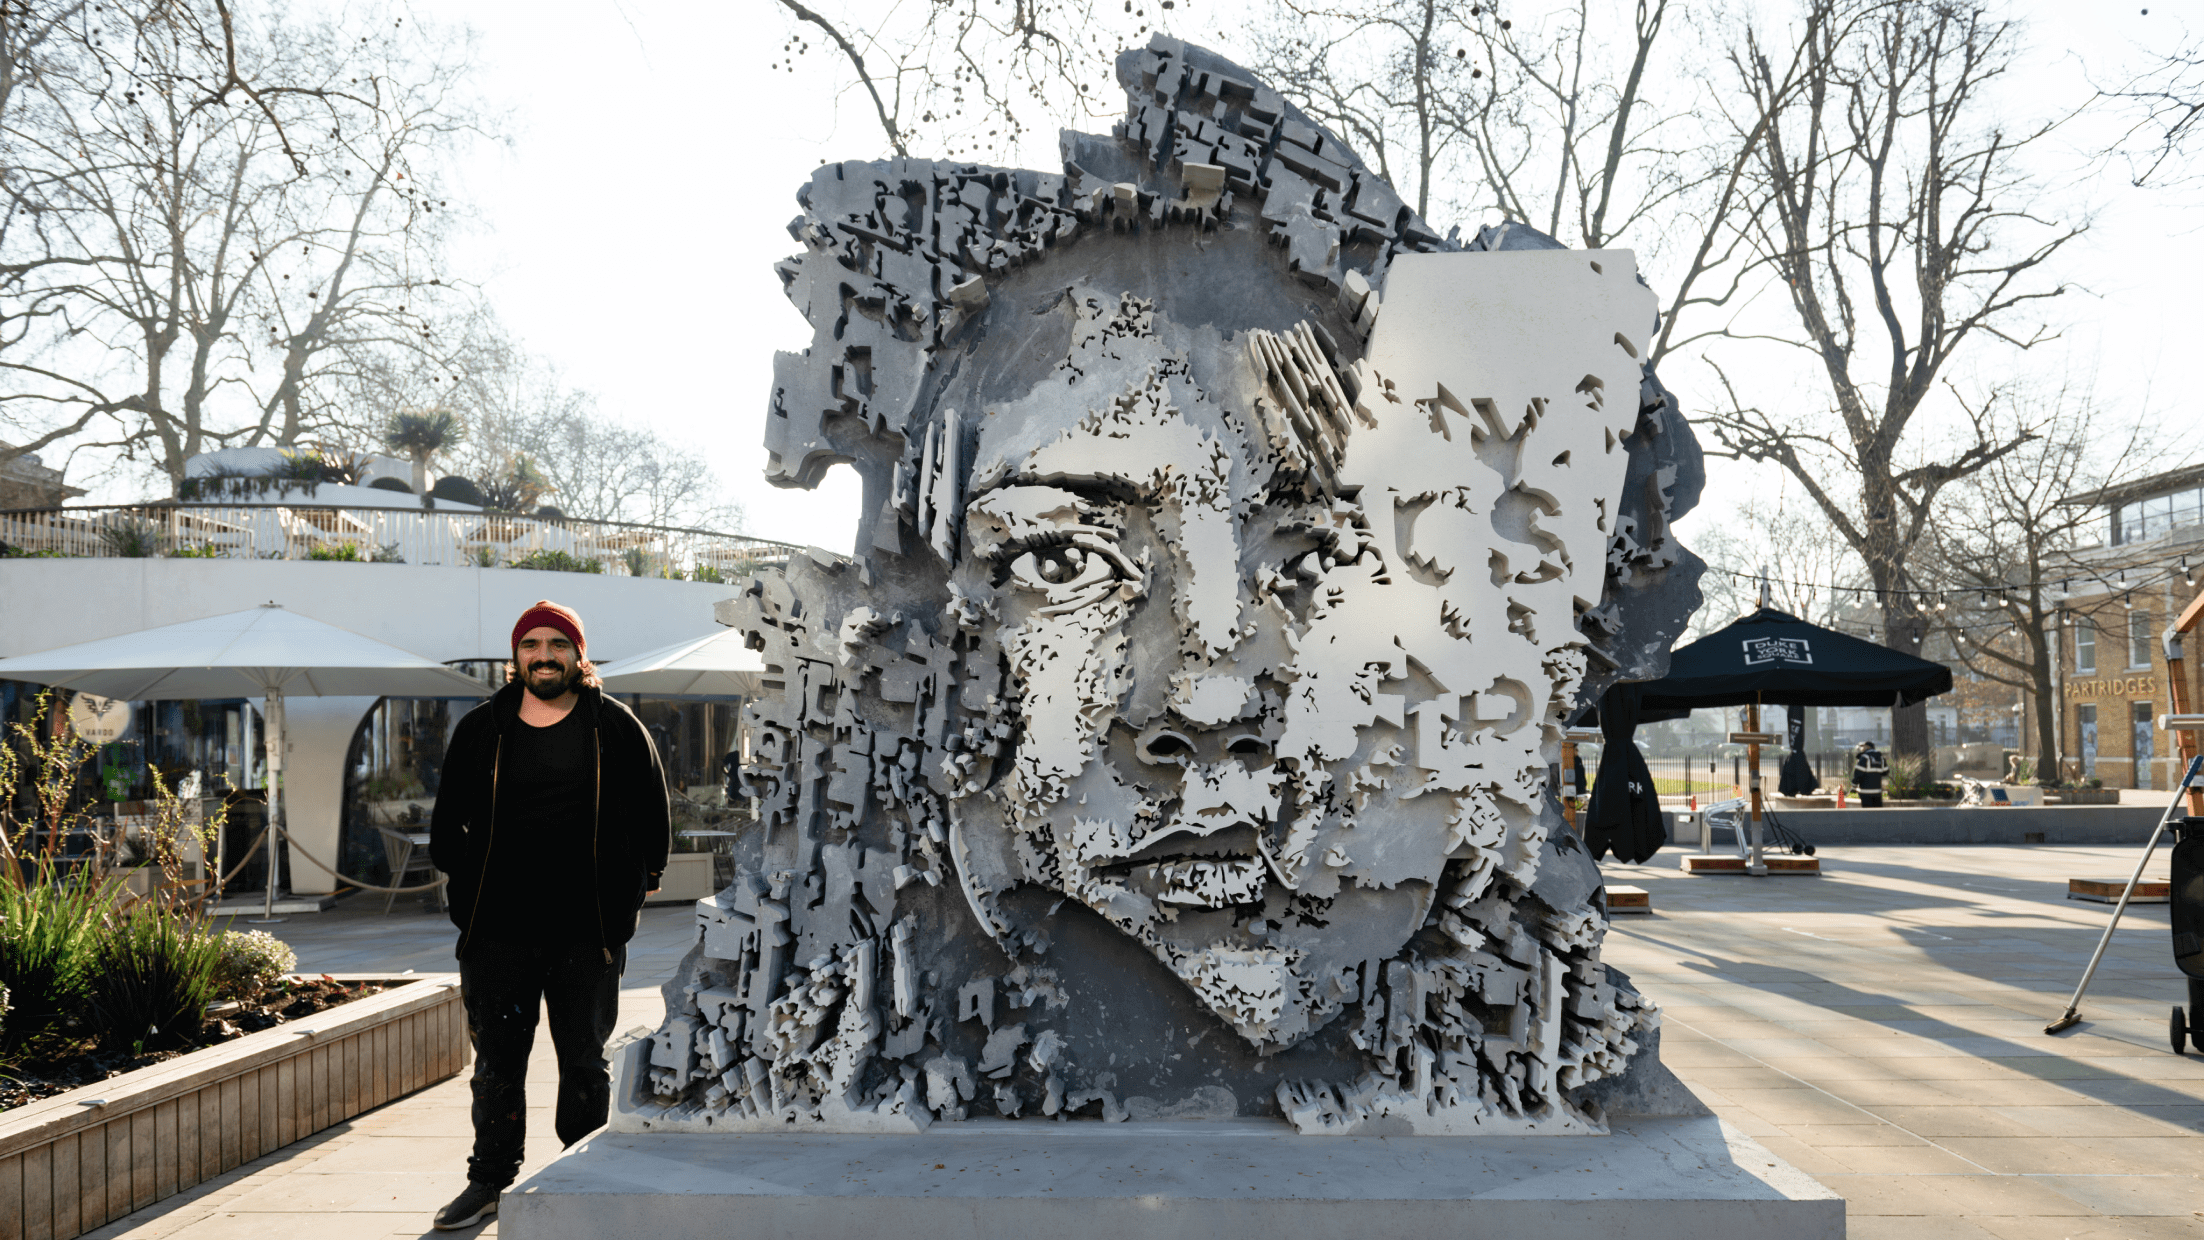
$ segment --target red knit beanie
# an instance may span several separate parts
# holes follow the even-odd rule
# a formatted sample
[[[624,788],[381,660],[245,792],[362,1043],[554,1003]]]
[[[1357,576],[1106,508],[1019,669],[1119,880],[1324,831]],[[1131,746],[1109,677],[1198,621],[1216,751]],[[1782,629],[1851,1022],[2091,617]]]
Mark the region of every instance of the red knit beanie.
[[[517,654],[519,642],[527,632],[538,627],[550,627],[564,634],[574,645],[578,659],[586,657],[586,646],[582,621],[573,610],[548,600],[540,600],[522,614],[513,629],[510,644]]]

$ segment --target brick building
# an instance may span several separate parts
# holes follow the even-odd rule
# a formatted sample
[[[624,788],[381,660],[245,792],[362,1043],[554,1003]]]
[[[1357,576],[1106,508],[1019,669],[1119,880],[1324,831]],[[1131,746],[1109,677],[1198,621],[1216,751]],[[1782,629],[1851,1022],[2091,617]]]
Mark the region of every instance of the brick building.
[[[2158,718],[2172,710],[2163,632],[2198,595],[2197,581],[2204,580],[2204,465],[2199,465],[2068,498],[2065,502],[2104,510],[2104,542],[2074,553],[2061,570],[2076,574],[2065,586],[2058,665],[2059,719],[2067,779],[2100,778],[2107,787],[2167,789],[2178,773],[2177,738],[2157,727]],[[2190,635],[2184,644],[2189,709],[2197,709],[2204,630]]]
[[[52,507],[85,494],[84,490],[65,485],[62,471],[45,466],[40,456],[32,453],[0,461],[0,510]],[[0,450],[9,446],[0,442]]]

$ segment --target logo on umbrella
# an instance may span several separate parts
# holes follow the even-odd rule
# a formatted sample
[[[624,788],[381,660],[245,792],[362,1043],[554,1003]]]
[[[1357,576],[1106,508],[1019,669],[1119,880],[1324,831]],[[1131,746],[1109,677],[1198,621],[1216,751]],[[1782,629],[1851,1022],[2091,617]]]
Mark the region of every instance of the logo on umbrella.
[[[1813,664],[1809,642],[1803,639],[1758,638],[1743,640],[1744,662],[1749,666],[1777,662]]]

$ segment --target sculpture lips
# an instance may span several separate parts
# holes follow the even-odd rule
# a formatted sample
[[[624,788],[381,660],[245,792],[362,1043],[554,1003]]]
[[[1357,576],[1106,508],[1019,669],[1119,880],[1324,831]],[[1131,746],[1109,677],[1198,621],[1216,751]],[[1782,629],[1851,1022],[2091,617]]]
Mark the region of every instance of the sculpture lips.
[[[1159,889],[1156,898],[1161,902],[1218,908],[1261,901],[1269,874],[1267,863],[1258,857],[1223,859],[1191,859],[1167,862],[1146,867],[1140,874]]]

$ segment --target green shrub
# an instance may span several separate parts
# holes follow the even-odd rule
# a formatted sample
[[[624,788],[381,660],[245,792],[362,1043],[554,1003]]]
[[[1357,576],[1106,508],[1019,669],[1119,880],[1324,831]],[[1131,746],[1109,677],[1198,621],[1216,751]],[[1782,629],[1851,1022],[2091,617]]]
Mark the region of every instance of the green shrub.
[[[115,520],[100,530],[101,539],[109,555],[121,558],[146,558],[163,555],[165,540],[157,528],[150,522],[124,517]]]
[[[205,1008],[215,995],[215,981],[223,950],[220,939],[199,919],[167,911],[149,901],[140,901],[108,917],[93,937],[86,959],[86,1012],[93,1031],[108,1050],[165,1050],[190,1044],[200,1033]]]
[[[364,559],[358,543],[348,541],[332,546],[325,544],[317,545],[309,549],[307,558],[311,560],[353,562],[362,562]]]
[[[726,579],[720,570],[714,566],[698,563],[690,577],[692,581],[724,584]]]
[[[370,488],[398,492],[410,495],[415,493],[413,487],[405,480],[391,476],[381,476],[367,484]]]
[[[26,877],[0,876],[0,988],[7,990],[12,1005],[3,1035],[13,1048],[59,1024],[63,1016],[79,1010],[85,996],[90,942],[104,902],[96,884],[80,876],[57,877],[51,862],[40,858]]]
[[[1932,789],[1932,782],[1928,777],[1928,764],[1921,756],[1908,756],[1891,758],[1886,783],[1887,793],[1894,798],[1917,799]]]
[[[297,956],[292,948],[266,931],[227,931],[218,936],[219,954],[214,981],[217,994],[238,999],[252,999],[297,969]]]
[[[598,574],[603,572],[603,565],[595,559],[577,557],[561,550],[540,550],[511,563],[511,567],[518,569]]]
[[[332,480],[329,476],[330,470],[321,453],[314,448],[301,449],[287,449],[280,452],[281,462],[270,476],[276,478],[310,486]]]
[[[187,545],[170,550],[166,554],[171,558],[224,558],[224,549],[212,543],[195,547]]]
[[[430,493],[433,498],[482,507],[488,506],[488,502],[480,487],[469,478],[459,475],[446,475],[438,480],[431,488]]]

